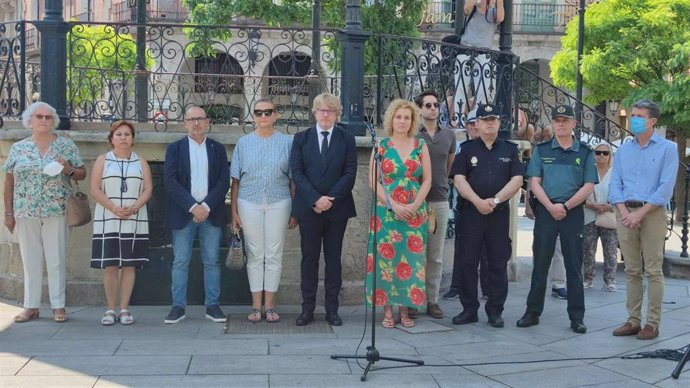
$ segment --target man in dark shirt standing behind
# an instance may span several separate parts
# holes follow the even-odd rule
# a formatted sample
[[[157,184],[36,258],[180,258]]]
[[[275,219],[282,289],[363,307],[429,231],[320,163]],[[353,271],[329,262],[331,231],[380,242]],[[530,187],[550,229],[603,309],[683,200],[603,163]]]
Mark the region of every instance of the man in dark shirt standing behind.
[[[444,256],[443,252],[450,209],[448,200],[449,194],[448,173],[455,157],[456,143],[455,133],[450,129],[440,127],[438,122],[440,106],[437,93],[431,91],[425,91],[415,98],[415,103],[419,107],[423,121],[418,136],[425,140],[429,150],[432,172],[432,185],[427,198],[427,204],[435,212],[436,230],[428,233],[427,246],[427,258],[425,267],[427,300],[427,314],[434,318],[439,319],[443,318],[444,314],[438,303]],[[410,312],[412,318],[417,314]]]
[[[500,328],[504,326],[502,315],[508,289],[507,265],[512,253],[512,245],[509,235],[510,208],[508,202],[520,188],[523,180],[524,168],[519,159],[516,145],[497,138],[500,122],[497,107],[490,105],[480,105],[477,114],[477,125],[480,137],[463,143],[462,150],[453,164],[450,175],[454,177],[454,185],[462,197],[458,205],[458,214],[456,221],[455,263],[454,270],[458,273],[460,301],[463,307],[462,313],[452,319],[454,324],[466,324],[478,321],[478,267],[482,248],[486,248],[487,266],[481,271],[487,271],[489,300],[484,304],[489,324],[493,327]]]

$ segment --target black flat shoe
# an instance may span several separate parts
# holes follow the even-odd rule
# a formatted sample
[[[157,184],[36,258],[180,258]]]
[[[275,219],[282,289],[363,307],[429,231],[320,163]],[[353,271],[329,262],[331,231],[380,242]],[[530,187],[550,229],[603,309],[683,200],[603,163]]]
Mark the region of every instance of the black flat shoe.
[[[488,323],[493,327],[496,328],[503,328],[504,326],[504,319],[499,315],[489,315],[488,319]]]
[[[539,323],[539,316],[533,314],[525,313],[521,319],[517,321],[517,327],[524,328],[532,326],[540,324]]]
[[[330,325],[335,326],[341,326],[343,323],[342,319],[341,319],[337,313],[327,313],[325,319]]]
[[[302,312],[299,317],[295,320],[295,324],[298,326],[303,326],[307,325],[314,320],[314,318],[313,313],[310,313]]]
[[[471,323],[478,322],[478,316],[476,312],[474,313],[467,312],[463,311],[463,312],[456,316],[452,319],[452,323],[458,325],[467,324]]]
[[[582,334],[586,333],[587,329],[585,325],[582,320],[579,320],[575,321],[571,321],[571,325],[570,326],[573,331],[573,332],[577,333]]]

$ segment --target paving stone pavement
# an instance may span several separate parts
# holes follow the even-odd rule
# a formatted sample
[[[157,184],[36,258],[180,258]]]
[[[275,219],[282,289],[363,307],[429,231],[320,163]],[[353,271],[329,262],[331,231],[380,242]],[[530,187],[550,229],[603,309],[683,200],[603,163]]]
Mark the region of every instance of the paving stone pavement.
[[[103,307],[67,307],[71,320],[63,325],[50,321],[51,312],[48,306],[41,308],[41,319],[17,325],[11,320],[22,308],[15,303],[0,300],[0,387],[119,387],[123,386],[265,387],[571,387],[587,386],[622,387],[690,387],[690,362],[677,381],[669,377],[677,363],[658,359],[622,360],[621,355],[661,349],[677,349],[690,344],[690,281],[667,278],[660,337],[643,342],[633,337],[613,337],[610,332],[625,320],[625,276],[620,262],[617,277],[619,292],[613,293],[600,291],[601,279],[597,279],[594,288],[585,291],[587,309],[585,320],[589,330],[583,336],[570,331],[565,302],[547,296],[544,313],[538,326],[522,329],[514,325],[524,311],[529,279],[511,283],[505,312],[506,328],[490,328],[482,308],[479,323],[460,326],[451,324],[451,317],[461,312],[458,300],[439,302],[447,317],[437,320],[421,314],[414,329],[383,329],[377,316],[376,345],[382,356],[424,360],[425,366],[394,369],[376,369],[408,365],[386,361],[376,363],[366,382],[360,382],[364,360],[332,360],[331,354],[363,354],[370,343],[369,311],[360,306],[340,308],[344,325],[326,334],[223,334],[223,325],[204,319],[203,306],[189,306],[185,320],[175,325],[162,324],[169,306],[133,306],[131,310],[136,319],[135,325],[104,327],[99,322]],[[521,218],[518,240],[522,250],[528,243],[530,222]],[[235,316],[247,315],[249,308],[241,306],[223,306],[224,311]],[[279,312],[297,313],[300,306],[280,306]]]

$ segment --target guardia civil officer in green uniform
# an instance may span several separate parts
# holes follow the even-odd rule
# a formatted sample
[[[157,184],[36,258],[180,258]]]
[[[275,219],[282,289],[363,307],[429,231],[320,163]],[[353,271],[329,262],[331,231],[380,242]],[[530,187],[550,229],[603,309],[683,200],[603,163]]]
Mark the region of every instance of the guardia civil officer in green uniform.
[[[583,238],[584,219],[583,204],[598,182],[598,178],[592,150],[574,138],[573,133],[576,123],[572,107],[565,105],[559,105],[552,110],[552,125],[555,135],[552,140],[539,144],[535,147],[527,170],[533,194],[536,199],[533,204],[535,223],[533,234],[533,268],[525,315],[517,322],[517,327],[527,327],[537,325],[544,306],[544,299],[547,282],[547,276],[555,247],[556,239],[559,235],[565,264],[568,294],[567,301],[567,308],[572,330],[577,333],[586,333],[586,327],[583,321],[585,309],[582,276]]]

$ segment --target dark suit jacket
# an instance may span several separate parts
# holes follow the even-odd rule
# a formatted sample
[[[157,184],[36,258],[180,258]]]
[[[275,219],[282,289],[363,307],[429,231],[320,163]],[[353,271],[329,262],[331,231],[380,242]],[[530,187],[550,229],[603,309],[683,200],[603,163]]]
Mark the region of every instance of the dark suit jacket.
[[[189,137],[185,137],[167,146],[164,166],[164,179],[167,196],[167,204],[166,225],[175,230],[182,229],[191,221],[193,217],[189,210],[197,201],[191,196],[191,179],[189,145]],[[225,198],[229,188],[229,166],[225,147],[220,143],[207,137],[206,142],[208,161],[208,195],[203,201],[210,207],[210,214],[208,219],[214,226],[223,226],[227,224],[228,218],[227,210],[225,206]]]
[[[352,192],[355,182],[357,166],[357,151],[354,136],[340,128],[336,126],[333,130],[330,138],[328,157],[326,162],[323,166],[315,126],[299,133],[294,136],[290,160],[290,167],[293,180],[296,186],[296,195],[292,204],[292,215],[302,221],[316,218],[320,216],[333,220],[345,220],[356,216],[356,212]],[[311,208],[322,195],[334,197],[333,206],[327,211],[319,215]]]

